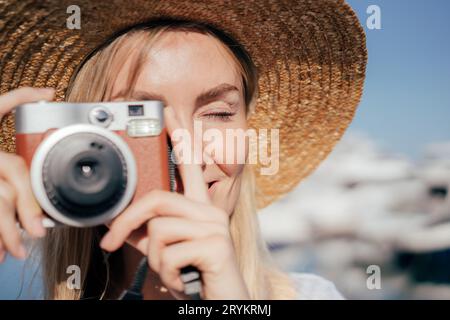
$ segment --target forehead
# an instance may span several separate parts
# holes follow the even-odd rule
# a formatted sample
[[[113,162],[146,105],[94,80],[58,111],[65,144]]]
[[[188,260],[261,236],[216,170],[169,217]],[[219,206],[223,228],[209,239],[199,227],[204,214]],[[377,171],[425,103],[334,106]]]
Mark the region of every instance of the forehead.
[[[168,86],[177,85],[180,90],[184,88],[194,91],[201,91],[222,83],[228,83],[241,88],[241,76],[237,65],[231,54],[219,40],[209,35],[191,31],[166,31],[159,36],[145,55],[146,59],[140,68],[136,84],[136,89],[144,89],[149,87],[153,90],[164,91]],[[125,66],[131,63],[133,56],[129,55],[117,79],[117,87],[123,87],[125,76],[131,70]],[[136,41],[132,37],[129,41]]]

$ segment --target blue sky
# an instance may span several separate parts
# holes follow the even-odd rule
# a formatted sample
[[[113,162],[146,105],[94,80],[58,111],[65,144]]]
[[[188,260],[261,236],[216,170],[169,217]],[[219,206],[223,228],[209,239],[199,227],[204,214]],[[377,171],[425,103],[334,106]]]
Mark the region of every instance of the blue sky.
[[[420,151],[427,143],[450,141],[450,22],[450,0],[348,0],[347,2],[355,9],[366,31],[369,56],[366,85],[363,99],[350,130],[366,133],[387,149],[416,158],[420,155]],[[382,30],[370,30],[365,26],[368,15],[366,11],[369,5],[378,5],[381,11]]]

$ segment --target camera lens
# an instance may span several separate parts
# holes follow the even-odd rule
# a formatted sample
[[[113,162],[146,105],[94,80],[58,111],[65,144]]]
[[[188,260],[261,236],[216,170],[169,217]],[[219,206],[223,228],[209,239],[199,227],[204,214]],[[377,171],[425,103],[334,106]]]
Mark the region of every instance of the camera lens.
[[[47,155],[44,162],[42,171],[44,187],[50,202],[62,213],[73,218],[81,217],[85,218],[104,214],[120,202],[127,187],[127,166],[121,151],[106,137],[93,133],[77,133],[68,136],[56,143]]]

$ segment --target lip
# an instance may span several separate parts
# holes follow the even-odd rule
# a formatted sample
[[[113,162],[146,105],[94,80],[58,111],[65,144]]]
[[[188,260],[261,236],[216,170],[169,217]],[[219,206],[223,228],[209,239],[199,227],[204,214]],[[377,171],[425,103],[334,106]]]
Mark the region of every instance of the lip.
[[[217,182],[219,181],[215,180],[217,181],[213,181],[209,183],[208,184],[209,188],[208,186],[208,191],[209,195],[212,195],[216,188]]]

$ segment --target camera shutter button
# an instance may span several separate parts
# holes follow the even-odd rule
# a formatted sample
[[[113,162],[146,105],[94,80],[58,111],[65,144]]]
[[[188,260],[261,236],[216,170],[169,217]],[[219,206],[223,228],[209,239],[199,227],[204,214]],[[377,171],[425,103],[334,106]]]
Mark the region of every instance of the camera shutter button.
[[[113,120],[113,116],[111,112],[110,112],[106,109],[102,107],[98,107],[93,109],[92,109],[89,115],[89,119],[92,124],[98,125],[103,127],[107,127],[112,121]]]
[[[108,118],[108,114],[103,110],[98,110],[95,115],[97,120],[100,122],[105,122]]]

